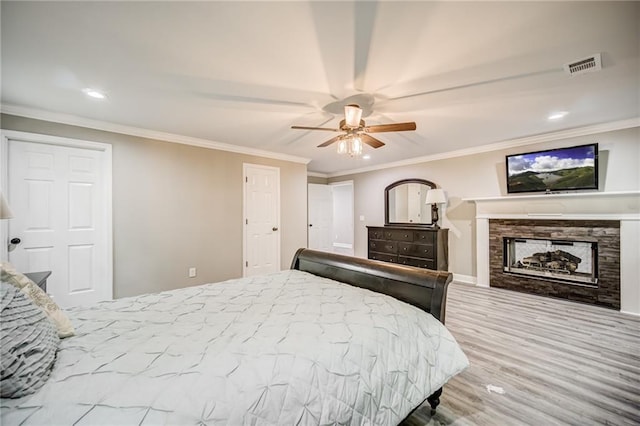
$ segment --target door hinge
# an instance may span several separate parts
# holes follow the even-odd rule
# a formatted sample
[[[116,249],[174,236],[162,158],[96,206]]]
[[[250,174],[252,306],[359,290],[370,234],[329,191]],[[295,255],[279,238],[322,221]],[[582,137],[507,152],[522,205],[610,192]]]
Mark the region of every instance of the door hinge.
[[[248,267],[248,261],[245,261],[245,267]]]
[[[245,224],[248,225],[248,219],[245,219]]]
[[[249,177],[245,176],[245,183],[248,183],[248,178]]]

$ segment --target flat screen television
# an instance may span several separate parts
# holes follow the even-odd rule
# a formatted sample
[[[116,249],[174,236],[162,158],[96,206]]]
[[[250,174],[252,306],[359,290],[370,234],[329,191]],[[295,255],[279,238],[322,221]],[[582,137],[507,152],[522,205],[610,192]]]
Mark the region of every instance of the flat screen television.
[[[560,192],[598,189],[598,143],[583,145],[510,155],[506,155],[507,187],[507,193],[540,192]]]

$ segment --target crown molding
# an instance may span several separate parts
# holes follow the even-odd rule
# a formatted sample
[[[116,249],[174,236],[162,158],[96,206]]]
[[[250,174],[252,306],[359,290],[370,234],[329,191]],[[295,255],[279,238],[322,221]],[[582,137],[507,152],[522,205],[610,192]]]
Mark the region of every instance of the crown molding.
[[[324,173],[309,171],[307,172],[307,176],[322,178],[328,178],[329,176],[328,174]]]
[[[592,135],[606,132],[620,130],[637,127],[640,127],[640,117],[635,117],[630,119],[575,128],[549,133],[541,134],[474,147],[410,159],[345,171],[326,174],[321,177],[332,178],[342,176],[417,164],[495,151],[534,144],[576,137]]]
[[[312,159],[245,147],[202,139],[118,124],[85,118],[73,115],[58,113],[26,107],[7,104],[0,104],[0,112],[6,114],[105,131],[205,148],[304,164],[308,164]],[[332,173],[324,173],[308,171],[308,176],[324,178],[331,178],[354,174],[405,166],[483,153],[557,140],[590,135],[636,127],[640,127],[640,117],[635,117],[630,119],[581,127],[510,140],[469,148],[393,162],[351,170]]]
[[[180,135],[113,123],[90,119],[68,114],[58,113],[26,107],[7,104],[0,104],[0,112],[5,114],[82,127],[104,131],[181,144],[195,146],[210,149],[236,153],[304,164],[308,164],[312,159],[240,146]]]

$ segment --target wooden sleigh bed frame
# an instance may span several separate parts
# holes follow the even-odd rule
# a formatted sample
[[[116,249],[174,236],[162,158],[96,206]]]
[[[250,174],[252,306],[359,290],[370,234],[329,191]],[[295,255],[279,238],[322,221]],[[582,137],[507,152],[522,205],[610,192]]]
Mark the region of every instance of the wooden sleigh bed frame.
[[[388,295],[417,307],[431,314],[437,319],[444,324],[446,311],[446,301],[448,285],[452,280],[452,274],[444,271],[436,271],[386,263],[382,262],[302,248],[295,253],[290,269],[303,271],[316,275]],[[432,410],[439,406],[442,387],[427,398]]]

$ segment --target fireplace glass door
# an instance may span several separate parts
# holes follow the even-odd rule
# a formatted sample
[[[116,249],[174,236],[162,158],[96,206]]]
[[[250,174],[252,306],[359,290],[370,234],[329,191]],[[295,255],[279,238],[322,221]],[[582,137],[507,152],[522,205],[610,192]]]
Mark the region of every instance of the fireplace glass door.
[[[557,281],[561,281],[576,285],[597,286],[598,282],[597,275],[597,242],[536,239],[511,237],[506,237],[502,239],[504,243],[503,257],[504,271],[506,272]]]

